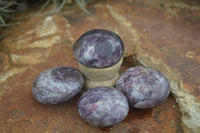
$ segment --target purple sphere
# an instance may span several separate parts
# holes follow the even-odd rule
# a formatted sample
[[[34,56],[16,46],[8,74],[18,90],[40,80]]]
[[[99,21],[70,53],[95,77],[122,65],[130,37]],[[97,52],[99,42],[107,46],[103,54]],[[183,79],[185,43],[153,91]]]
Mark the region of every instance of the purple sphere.
[[[92,125],[98,126],[101,127],[110,126],[118,123],[122,121],[127,115],[128,114],[129,108],[128,102],[125,96],[119,91],[113,88],[107,87],[97,87],[92,89],[91,89],[84,93],[81,97],[78,104],[78,110],[81,117]]]
[[[118,35],[113,32],[107,30],[99,29],[94,29],[96,30],[92,30],[85,33],[77,40],[73,47],[74,56],[79,63],[92,68],[104,68],[109,67],[114,65],[120,60],[122,56],[124,51],[124,47],[123,43],[121,39]]]
[[[156,70],[150,68],[138,66],[139,67],[134,67],[127,70],[121,75],[116,84],[116,88],[124,93],[124,94],[127,98],[130,105],[131,106],[142,109],[155,107],[156,106],[164,102],[167,98],[170,92],[170,85],[168,81],[162,73]]]
[[[47,70],[40,74],[34,81],[32,90],[33,94],[33,95],[38,102],[46,104],[57,104],[57,103],[66,101],[70,99],[80,92],[83,87],[84,81],[84,79],[82,75],[77,69],[70,67],[66,67],[62,66],[64,67],[57,67],[50,69]]]

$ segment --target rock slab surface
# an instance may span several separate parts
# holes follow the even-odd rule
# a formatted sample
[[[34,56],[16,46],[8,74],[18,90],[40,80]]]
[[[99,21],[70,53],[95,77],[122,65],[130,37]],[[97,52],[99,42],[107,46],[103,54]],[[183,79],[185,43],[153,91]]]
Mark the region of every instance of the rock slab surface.
[[[79,7],[75,5],[64,8],[60,14],[48,16],[30,17],[29,19],[19,20],[19,25],[10,28],[5,38],[1,40],[0,45],[0,132],[62,132],[124,132],[177,132],[191,132],[198,133],[200,129],[200,73],[199,69],[200,63],[200,5],[199,1],[179,0],[171,0],[167,1],[161,0],[148,1],[142,0],[129,0],[125,1],[116,0],[100,1],[86,7],[94,16],[87,16]],[[110,30],[120,35],[125,45],[124,60],[121,71],[139,64],[159,70],[169,79],[172,94],[176,101],[170,96],[166,102],[155,108],[147,110],[140,110],[132,109],[125,120],[121,123],[115,126],[108,128],[95,128],[82,121],[77,112],[77,101],[79,96],[64,104],[52,106],[40,104],[34,100],[31,91],[33,81],[39,73],[50,68],[58,66],[69,66],[78,68],[77,63],[73,56],[72,46],[79,36],[89,30],[97,28]],[[38,12],[29,12],[27,16],[33,16]]]

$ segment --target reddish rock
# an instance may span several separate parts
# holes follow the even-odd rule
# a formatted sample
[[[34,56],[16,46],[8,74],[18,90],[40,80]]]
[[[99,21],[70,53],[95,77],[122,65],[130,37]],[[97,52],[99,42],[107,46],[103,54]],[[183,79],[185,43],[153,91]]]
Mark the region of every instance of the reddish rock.
[[[199,69],[200,63],[200,48],[199,46],[200,40],[199,36],[200,32],[200,2],[193,0],[192,1],[186,0],[182,1],[178,0],[174,0],[164,1],[160,0],[150,1],[143,0],[127,1],[112,0],[108,1],[99,1],[87,7],[94,16],[88,16],[77,6],[68,6],[64,8],[62,13],[51,16],[44,16],[34,17],[24,20],[20,20],[20,25],[14,26],[10,28],[6,36],[1,40],[0,49],[0,132],[92,132],[111,132],[115,133],[128,132],[181,132],[199,132],[200,122],[200,73]],[[72,46],[79,36],[89,30],[98,28],[110,30],[120,35],[125,45],[124,62],[120,71],[122,71],[135,65],[142,65],[154,68],[164,73],[170,82],[172,95],[162,104],[155,108],[147,110],[141,110],[131,109],[126,119],[121,123],[109,128],[98,128],[90,126],[79,117],[77,110],[77,102],[80,95],[66,103],[53,106],[40,104],[34,100],[31,91],[33,81],[39,73],[50,68],[58,66],[70,66],[78,68],[77,63],[73,57]],[[29,16],[34,15],[34,13],[29,13]]]

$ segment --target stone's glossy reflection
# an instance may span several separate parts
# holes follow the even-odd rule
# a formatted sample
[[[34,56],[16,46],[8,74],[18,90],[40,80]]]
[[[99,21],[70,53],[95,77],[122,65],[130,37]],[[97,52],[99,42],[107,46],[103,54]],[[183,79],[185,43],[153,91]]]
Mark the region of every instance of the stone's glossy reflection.
[[[88,122],[93,125],[102,127],[109,126],[116,124],[122,121],[127,115],[129,110],[129,106],[126,98],[121,92],[115,89],[108,87],[98,87],[91,89],[84,93],[79,100],[78,106],[78,110],[81,117]]]
[[[117,89],[122,91],[127,98],[131,106],[142,109],[155,107],[156,106],[164,102],[167,98],[170,92],[170,85],[168,81],[162,73],[156,70],[149,68],[138,66],[139,67],[134,67],[127,70],[122,74],[116,84]]]
[[[118,35],[110,31],[105,30],[101,29],[94,29],[96,30],[92,30],[85,33],[78,39],[74,45],[73,49],[74,55],[76,59],[80,63],[86,66],[94,68],[104,68],[109,67],[114,65],[119,61],[123,54],[124,50],[124,46],[122,41]]]
[[[70,99],[80,92],[83,87],[84,81],[84,79],[82,75],[77,69],[69,67],[63,67],[57,67],[50,69],[47,70],[40,74],[34,81],[32,91],[35,98],[38,102],[46,104],[57,104],[57,103],[66,101]]]

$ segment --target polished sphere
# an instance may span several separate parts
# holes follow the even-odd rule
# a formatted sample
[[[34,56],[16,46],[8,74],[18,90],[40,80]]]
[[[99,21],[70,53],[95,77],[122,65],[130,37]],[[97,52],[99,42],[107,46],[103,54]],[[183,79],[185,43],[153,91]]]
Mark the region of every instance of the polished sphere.
[[[109,67],[114,65],[120,60],[122,56],[124,51],[124,47],[123,43],[121,39],[118,35],[113,32],[107,30],[99,29],[94,29],[96,30],[92,30],[85,33],[77,40],[73,47],[73,49],[74,55],[76,59],[80,64],[93,68],[104,68]]]

